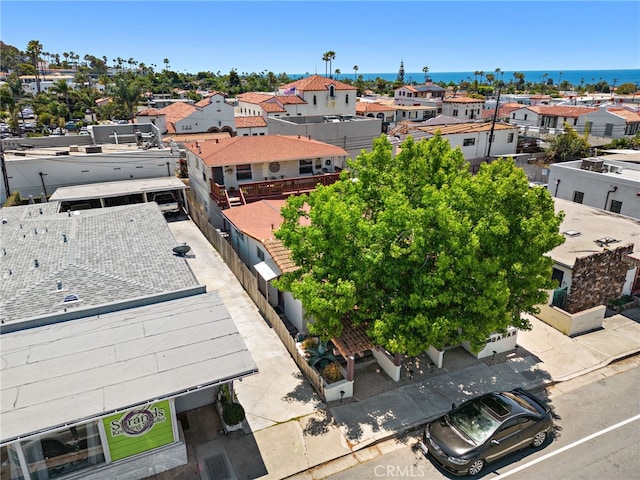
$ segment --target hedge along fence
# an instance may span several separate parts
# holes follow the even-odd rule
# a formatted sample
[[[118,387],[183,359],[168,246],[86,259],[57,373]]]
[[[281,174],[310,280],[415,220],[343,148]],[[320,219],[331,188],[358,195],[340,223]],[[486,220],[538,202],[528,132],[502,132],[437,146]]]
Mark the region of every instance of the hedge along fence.
[[[296,347],[296,343],[289,333],[285,325],[263,294],[259,291],[257,278],[241,260],[228,241],[222,235],[209,221],[209,216],[196,205],[190,192],[187,192],[187,200],[189,207],[189,214],[191,218],[208,240],[218,252],[225,263],[235,276],[243,287],[268,323],[276,333],[302,372],[309,380],[320,396],[325,400],[324,384],[320,375],[315,369],[308,364],[307,360]]]

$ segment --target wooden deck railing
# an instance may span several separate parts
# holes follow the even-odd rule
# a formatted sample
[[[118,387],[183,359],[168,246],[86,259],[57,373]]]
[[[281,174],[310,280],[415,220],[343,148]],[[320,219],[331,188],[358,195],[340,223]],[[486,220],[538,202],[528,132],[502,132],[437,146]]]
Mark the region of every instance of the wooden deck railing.
[[[219,206],[226,208],[230,207],[229,197],[239,196],[242,204],[249,203],[265,199],[280,199],[285,198],[291,195],[298,195],[313,191],[319,184],[326,185],[330,185],[336,182],[339,177],[339,173],[333,173],[319,175],[255,182],[244,183],[239,186],[240,191],[235,193],[226,189],[226,187],[218,184],[210,179],[210,194],[212,199],[217,201]]]

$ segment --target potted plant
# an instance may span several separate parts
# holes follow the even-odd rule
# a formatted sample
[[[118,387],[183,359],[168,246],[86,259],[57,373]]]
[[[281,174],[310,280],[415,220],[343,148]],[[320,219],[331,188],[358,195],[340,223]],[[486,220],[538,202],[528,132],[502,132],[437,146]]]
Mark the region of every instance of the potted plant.
[[[237,401],[234,394],[232,395],[228,384],[224,384],[219,387],[218,394],[218,402],[216,403],[216,407],[221,418],[225,432],[228,433],[242,428],[242,423],[245,418],[245,410]]]
[[[238,425],[244,420],[245,416],[245,412],[243,407],[238,403],[226,403],[223,405],[222,412],[223,420],[225,424],[232,427]]]

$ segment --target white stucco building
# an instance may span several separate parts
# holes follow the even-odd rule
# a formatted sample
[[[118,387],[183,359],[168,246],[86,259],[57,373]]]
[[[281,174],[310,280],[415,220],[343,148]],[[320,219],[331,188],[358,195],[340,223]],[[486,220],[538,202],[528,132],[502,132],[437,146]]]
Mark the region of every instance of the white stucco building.
[[[605,156],[554,164],[550,165],[548,188],[553,196],[559,198],[640,219],[640,164],[609,159]]]
[[[460,96],[462,97],[449,97],[444,99],[442,103],[442,114],[453,118],[465,120],[474,120],[481,119],[481,113],[484,108],[484,100],[482,99]]]
[[[214,92],[193,105],[185,102],[177,102],[160,109],[148,108],[136,113],[136,123],[152,123],[164,134],[214,133],[225,132],[232,134],[236,131],[234,107],[227,103],[223,94]]]
[[[496,123],[493,134],[493,141],[489,152],[489,138],[491,130],[491,122],[458,123],[441,125],[434,125],[414,124],[410,122],[404,122],[390,132],[394,139],[392,143],[397,147],[405,140],[407,136],[412,136],[415,141],[432,138],[438,132],[449,141],[452,148],[460,148],[466,160],[470,162],[472,171],[477,171],[481,163],[489,156],[494,158],[500,156],[505,157],[515,155],[517,144],[518,131],[516,126],[504,123]]]
[[[357,88],[351,85],[329,78],[318,75],[314,75],[280,86],[276,94],[264,92],[251,92],[238,95],[236,111],[237,115],[260,115],[264,117],[315,116],[326,116],[355,115]]]

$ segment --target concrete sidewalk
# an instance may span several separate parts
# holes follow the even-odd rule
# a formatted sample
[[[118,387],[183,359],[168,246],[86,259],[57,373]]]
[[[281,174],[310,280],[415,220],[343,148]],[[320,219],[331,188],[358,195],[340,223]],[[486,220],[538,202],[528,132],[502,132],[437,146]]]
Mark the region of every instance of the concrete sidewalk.
[[[531,316],[532,331],[519,333],[517,351],[499,355],[493,359],[477,360],[461,348],[445,352],[443,369],[414,368],[404,372],[400,382],[395,383],[370,364],[356,370],[354,398],[325,405],[301,374],[288,353],[214,249],[191,221],[169,223],[177,242],[187,242],[192,248],[192,256],[187,260],[198,280],[212,290],[219,290],[261,373],[236,384],[239,399],[247,412],[247,430],[221,436],[216,433],[215,418],[208,409],[202,412],[210,418],[194,422],[206,427],[199,434],[191,433],[194,445],[189,445],[191,465],[172,475],[160,475],[153,478],[181,478],[210,480],[204,461],[215,453],[223,452],[230,468],[229,478],[281,479],[295,475],[311,478],[311,473],[303,473],[311,468],[337,459],[330,468],[339,468],[340,461],[349,462],[355,456],[365,458],[372,451],[367,447],[421,426],[429,419],[448,410],[452,406],[478,394],[494,390],[508,390],[518,387],[533,389],[588,373],[614,360],[640,352],[640,308],[626,316],[616,315],[606,319],[602,330],[570,338]]]

